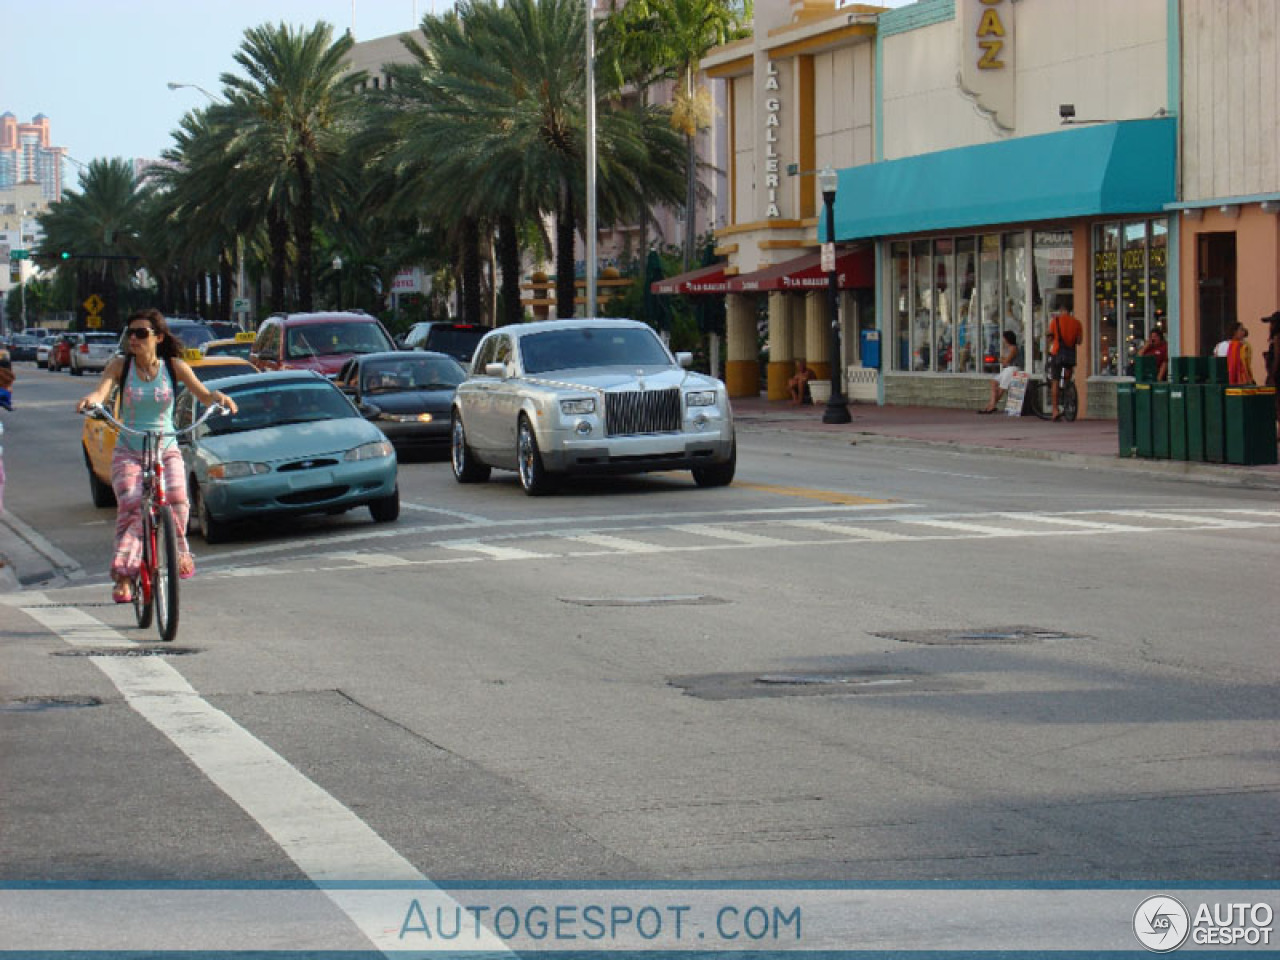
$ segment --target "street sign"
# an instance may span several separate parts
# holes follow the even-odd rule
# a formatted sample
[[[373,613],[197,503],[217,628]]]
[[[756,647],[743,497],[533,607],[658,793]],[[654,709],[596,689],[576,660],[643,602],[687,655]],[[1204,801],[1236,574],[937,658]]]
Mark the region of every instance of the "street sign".
[[[106,304],[97,293],[90,295],[83,303],[87,313],[91,316],[99,315]]]
[[[12,249],[10,252],[10,258],[14,260],[24,260],[29,259],[29,251],[25,249]]]
[[[836,269],[835,245],[832,243],[823,243],[821,246],[821,260],[820,269],[826,273],[830,273]]]
[[[103,323],[102,317],[96,314],[91,314],[86,319],[87,326],[92,329],[98,329],[102,327]]]
[[[250,309],[250,300],[247,298],[240,298],[238,297],[233,299],[233,312],[241,313],[242,312],[248,312]]]

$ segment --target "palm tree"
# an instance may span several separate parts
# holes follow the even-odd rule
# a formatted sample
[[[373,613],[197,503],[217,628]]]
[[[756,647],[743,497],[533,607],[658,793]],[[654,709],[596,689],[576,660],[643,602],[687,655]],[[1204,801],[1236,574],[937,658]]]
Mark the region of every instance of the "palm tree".
[[[78,280],[77,303],[82,302],[92,293],[100,293],[105,301],[104,322],[115,327],[119,289],[131,283],[141,249],[139,239],[142,223],[143,197],[136,184],[132,164],[124,159],[94,159],[80,175],[79,190],[65,190],[62,200],[39,217],[44,239],[36,255],[43,265],[74,270]],[[63,261],[62,252],[70,253],[70,259]]]
[[[709,94],[696,83],[700,62],[712,48],[747,34],[744,25],[751,15],[751,0],[631,0],[615,15],[618,19],[609,32],[611,54],[625,71],[639,66],[641,87],[665,78],[678,82],[671,119],[685,139],[686,156],[684,269],[692,268],[697,234],[698,171],[696,133],[710,124],[712,107]]]
[[[321,21],[307,32],[282,24],[250,28],[234,58],[246,75],[224,73],[221,78],[229,104],[228,117],[237,120],[237,130],[230,147],[253,166],[273,173],[267,220],[274,255],[282,249],[282,228],[291,226],[296,249],[296,276],[300,310],[313,309],[313,264],[314,218],[319,198],[327,212],[334,213],[343,187],[339,161],[344,139],[349,133],[363,75],[345,71],[345,60],[354,42],[349,33],[333,40],[333,27]],[[277,260],[273,267],[273,282],[283,283]]]

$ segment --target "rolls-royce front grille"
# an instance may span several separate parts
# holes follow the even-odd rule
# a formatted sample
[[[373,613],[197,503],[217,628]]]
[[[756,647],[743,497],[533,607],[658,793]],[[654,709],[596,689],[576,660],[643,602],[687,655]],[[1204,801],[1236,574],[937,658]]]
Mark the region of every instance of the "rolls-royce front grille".
[[[606,436],[623,436],[678,432],[681,427],[680,393],[678,387],[663,390],[618,392],[605,392]]]

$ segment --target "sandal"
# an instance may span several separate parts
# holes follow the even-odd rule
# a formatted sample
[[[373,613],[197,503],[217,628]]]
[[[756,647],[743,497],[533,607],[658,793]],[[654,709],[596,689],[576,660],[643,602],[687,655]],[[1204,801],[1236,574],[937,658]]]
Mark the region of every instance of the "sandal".
[[[116,604],[126,604],[131,603],[133,599],[132,588],[131,584],[126,581],[120,581],[115,584],[112,593],[112,598]]]
[[[179,577],[183,580],[191,579],[195,573],[195,566],[193,554],[185,553],[180,556],[178,564]]]

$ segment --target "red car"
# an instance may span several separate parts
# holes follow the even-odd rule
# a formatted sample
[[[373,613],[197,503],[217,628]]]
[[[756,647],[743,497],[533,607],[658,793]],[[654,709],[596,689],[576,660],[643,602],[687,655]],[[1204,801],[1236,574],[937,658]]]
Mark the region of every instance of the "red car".
[[[275,315],[262,322],[249,355],[249,361],[262,371],[289,369],[312,370],[332,380],[352,356],[396,350],[395,343],[377,318],[361,313],[328,312],[320,313]]]
[[[71,360],[71,338],[67,335],[61,335],[49,351],[47,363],[47,369],[54,372],[65,369],[69,369]]]

